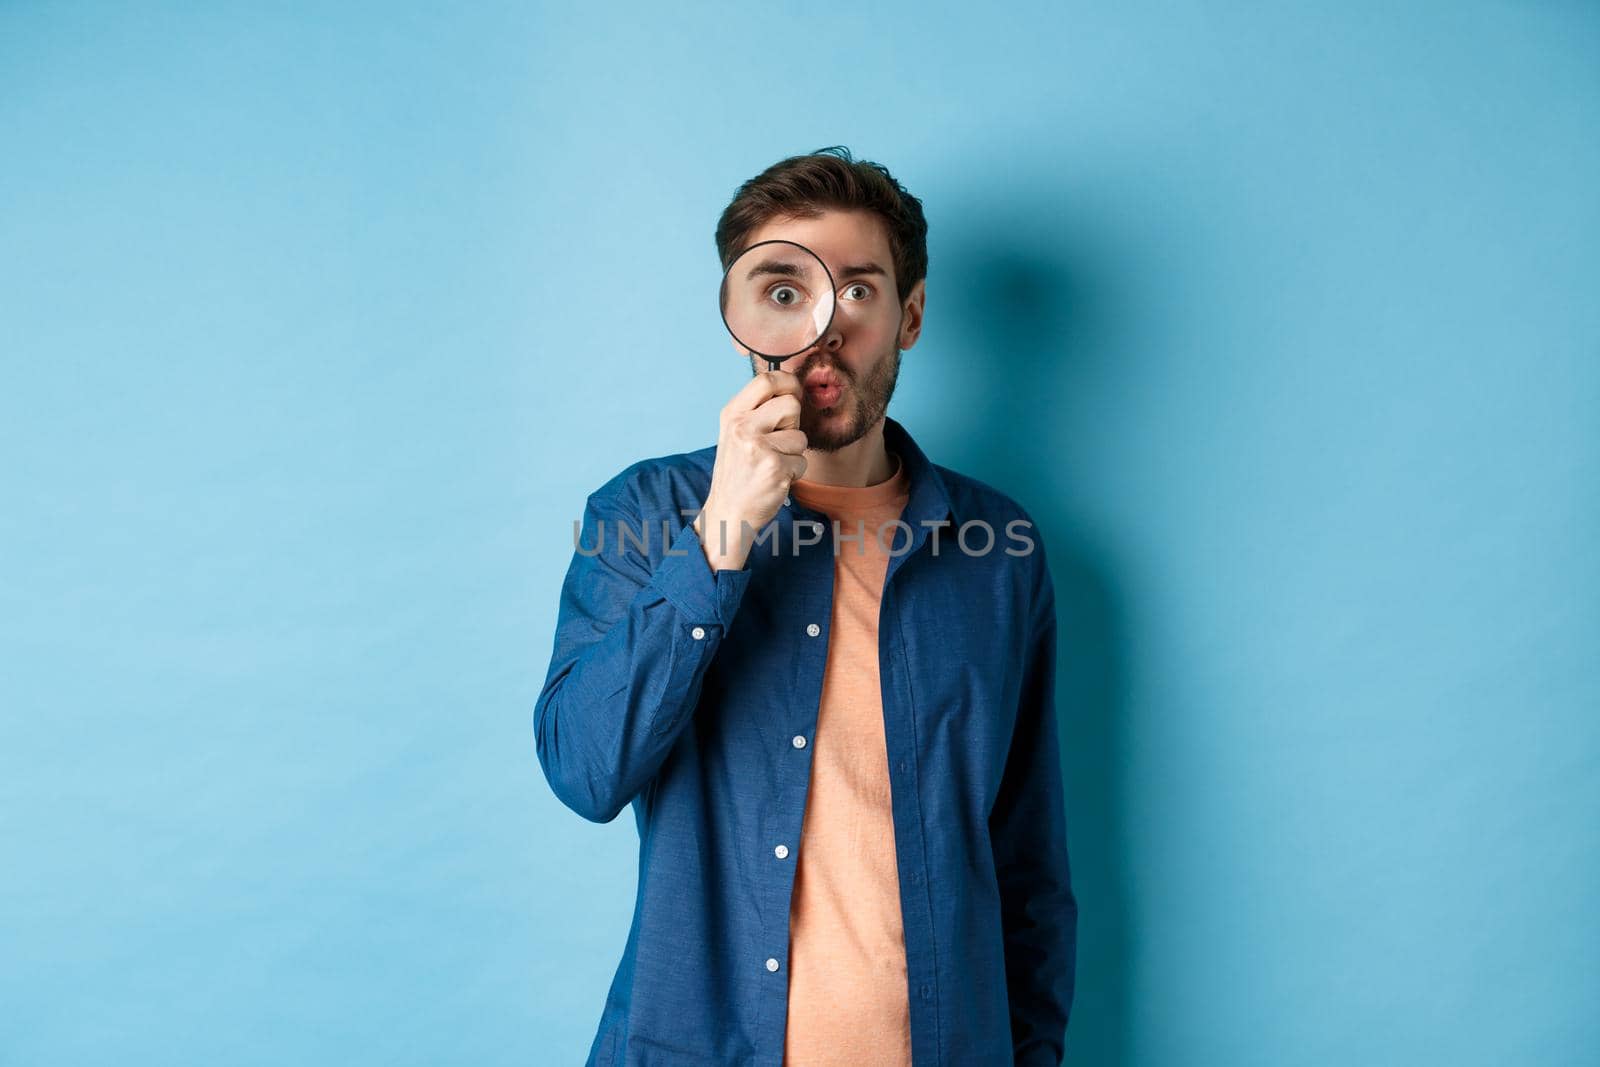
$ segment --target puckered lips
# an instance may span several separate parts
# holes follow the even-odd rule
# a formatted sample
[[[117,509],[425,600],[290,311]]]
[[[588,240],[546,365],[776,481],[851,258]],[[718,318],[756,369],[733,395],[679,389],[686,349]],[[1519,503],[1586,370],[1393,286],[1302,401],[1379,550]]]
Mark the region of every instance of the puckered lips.
[[[806,396],[815,407],[825,409],[834,406],[842,396],[844,385],[843,379],[833,371],[826,369],[817,369],[808,374],[803,381]]]

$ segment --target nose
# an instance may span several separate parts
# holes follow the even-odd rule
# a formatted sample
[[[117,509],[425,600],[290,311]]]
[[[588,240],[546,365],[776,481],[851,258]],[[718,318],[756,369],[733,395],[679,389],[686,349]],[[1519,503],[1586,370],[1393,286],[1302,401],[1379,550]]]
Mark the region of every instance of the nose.
[[[831,353],[836,353],[842,346],[843,341],[842,332],[835,323],[830,325],[829,329],[810,346],[806,349],[804,354],[808,355],[814,352],[825,350]]]

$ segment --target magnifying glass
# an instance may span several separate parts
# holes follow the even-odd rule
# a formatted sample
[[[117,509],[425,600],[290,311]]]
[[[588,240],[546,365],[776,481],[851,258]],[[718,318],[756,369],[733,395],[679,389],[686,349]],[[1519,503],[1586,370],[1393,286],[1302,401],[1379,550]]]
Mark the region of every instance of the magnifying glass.
[[[725,270],[720,298],[722,318],[733,338],[753,356],[763,357],[774,371],[783,360],[810,349],[831,325],[836,307],[833,277],[818,255],[798,243],[775,239],[756,243],[740,253]]]

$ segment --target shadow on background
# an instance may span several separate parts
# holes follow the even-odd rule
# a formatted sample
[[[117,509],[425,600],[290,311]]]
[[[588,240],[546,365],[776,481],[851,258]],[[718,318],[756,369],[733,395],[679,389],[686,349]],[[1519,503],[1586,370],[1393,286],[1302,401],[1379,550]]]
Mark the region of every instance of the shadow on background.
[[[1091,266],[1071,260],[1072,244],[1041,254],[1015,226],[1015,217],[987,218],[982,203],[971,203],[967,214],[951,212],[972,225],[966,236],[941,248],[938,291],[930,290],[930,305],[938,300],[939,333],[973,372],[949,393],[953,422],[963,427],[955,446],[965,459],[958,467],[1010,494],[1033,515],[1045,543],[1057,594],[1059,629],[1057,704],[1068,812],[1069,848],[1080,911],[1076,991],[1067,1040],[1067,1063],[1115,1067],[1131,1062],[1130,997],[1135,984],[1130,951],[1129,906],[1124,878],[1127,832],[1122,758],[1125,696],[1121,610],[1109,553],[1095,544],[1091,529],[1072,504],[1078,489],[1061,457],[1079,455],[1064,398],[1087,366],[1106,352],[1106,303],[1098,298]]]

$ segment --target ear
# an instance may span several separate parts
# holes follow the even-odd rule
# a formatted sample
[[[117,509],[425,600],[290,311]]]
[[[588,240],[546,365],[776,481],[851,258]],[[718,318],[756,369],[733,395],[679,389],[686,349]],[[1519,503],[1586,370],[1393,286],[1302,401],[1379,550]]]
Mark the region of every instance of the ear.
[[[919,338],[922,327],[925,296],[925,279],[920,279],[914,286],[903,304],[900,330],[897,340],[897,347],[903,350],[911,348]]]

